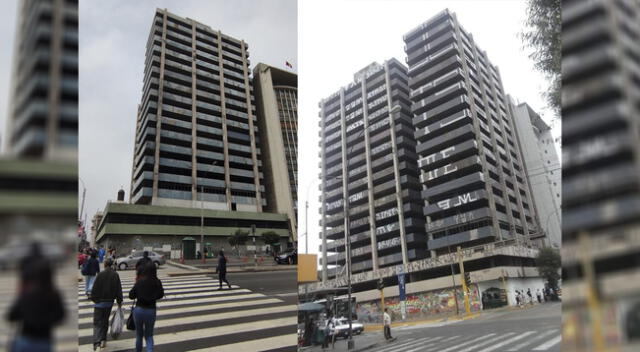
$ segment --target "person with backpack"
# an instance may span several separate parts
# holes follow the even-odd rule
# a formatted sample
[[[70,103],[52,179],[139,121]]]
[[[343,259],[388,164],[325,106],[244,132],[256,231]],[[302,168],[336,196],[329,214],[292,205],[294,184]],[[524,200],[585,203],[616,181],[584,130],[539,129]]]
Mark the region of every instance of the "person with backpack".
[[[83,265],[81,273],[85,278],[85,292],[87,296],[90,296],[94,281],[97,275],[100,271],[100,265],[96,256],[97,256],[95,251],[90,251],[90,258],[87,259]]]
[[[157,276],[157,268],[153,265],[143,265],[141,274],[129,293],[129,299],[137,300],[133,312],[136,334],[136,343],[135,348],[137,352],[142,352],[143,338],[145,339],[147,352],[152,352],[154,343],[153,340],[153,331],[156,318],[156,301],[164,297],[164,290],[161,282]]]
[[[231,289],[231,285],[230,284],[227,280],[226,278],[227,268],[226,269],[227,260],[222,250],[220,250],[219,253],[218,260],[218,264],[216,269],[216,273],[218,273],[219,279],[219,289],[217,290],[222,290],[222,283],[225,282],[228,286],[229,289]]]
[[[9,350],[13,352],[30,352],[51,351],[53,343],[53,327],[62,323],[65,317],[64,301],[61,294],[54,285],[52,265],[42,255],[39,244],[33,243],[31,250],[31,254],[20,263],[20,276],[18,296],[8,310],[7,321],[19,324],[18,333]]]
[[[95,303],[93,319],[93,345],[94,351],[99,347],[106,347],[107,334],[109,325],[109,318],[113,305],[115,299],[119,308],[121,308],[123,300],[122,288],[119,275],[112,268],[112,263],[111,259],[107,257],[104,262],[105,269],[97,275],[91,293],[91,300]]]

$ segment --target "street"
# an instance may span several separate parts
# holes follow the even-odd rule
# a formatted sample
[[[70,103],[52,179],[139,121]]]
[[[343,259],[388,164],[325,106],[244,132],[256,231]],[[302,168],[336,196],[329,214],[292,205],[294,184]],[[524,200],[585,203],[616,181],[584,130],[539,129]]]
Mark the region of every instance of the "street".
[[[279,296],[285,294],[281,280],[296,274],[266,272],[247,274],[234,273],[227,276],[233,289],[217,291],[218,285],[217,277],[196,275],[169,277],[166,272],[180,270],[170,267],[163,267],[158,272],[158,276],[162,282],[165,290],[165,297],[158,302],[157,318],[154,331],[155,351],[282,351],[295,351],[296,340],[297,302]],[[78,331],[80,351],[92,351],[92,323],[93,305],[84,294],[84,282],[79,284],[79,318]],[[116,340],[108,339],[106,351],[130,351],[135,345],[135,332],[126,331]],[[128,298],[128,293],[133,284],[135,274],[134,270],[118,271],[123,285],[125,316],[129,314],[131,302]]]
[[[390,342],[386,342],[381,331],[367,332],[354,338],[355,342],[355,351],[365,350],[375,352],[493,352],[518,351],[522,352],[535,351],[560,352],[561,348],[561,303],[548,303],[529,308],[497,311],[485,311],[477,318],[461,321],[444,322],[402,327],[392,329],[392,336],[397,339]],[[336,350],[341,351],[347,349],[345,340],[336,341]],[[320,350],[316,346],[313,350]]]

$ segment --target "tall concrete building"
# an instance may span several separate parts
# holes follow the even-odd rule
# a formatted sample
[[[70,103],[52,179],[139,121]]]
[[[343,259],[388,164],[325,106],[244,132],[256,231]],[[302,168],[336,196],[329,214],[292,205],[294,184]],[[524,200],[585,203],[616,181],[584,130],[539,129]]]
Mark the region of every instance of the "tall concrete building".
[[[472,36],[461,27],[453,13],[445,10],[405,35],[409,82],[417,144],[416,149],[423,187],[424,213],[428,224],[429,248],[435,256],[448,251],[450,246],[470,247],[491,242],[520,238],[527,239],[541,235],[537,226],[536,213],[530,195],[528,182],[507,100],[497,68],[491,64],[486,55],[475,43]]]
[[[142,102],[139,106],[136,127],[130,200],[128,205],[120,201],[108,203],[96,228],[96,242],[123,251],[148,249],[162,252],[173,258],[194,258],[197,252],[217,253],[218,249],[229,248],[228,237],[239,231],[257,237],[255,250],[265,251],[259,236],[267,231],[281,236],[280,250],[287,248],[294,241],[288,211],[277,214],[267,210],[259,132],[247,44],[241,40],[235,39],[194,20],[175,15],[166,10],[156,9],[147,45]],[[124,198],[124,191],[119,191],[118,199]],[[184,244],[195,242],[195,246]],[[181,253],[187,247],[188,253]]]
[[[509,108],[511,109],[515,124],[515,131],[522,150],[524,163],[535,207],[539,216],[541,229],[545,233],[545,237],[539,245],[545,245],[560,248],[561,241],[561,167],[550,126],[544,122],[540,116],[526,103],[516,104],[509,98]]]
[[[20,1],[16,43],[14,50],[14,60],[10,104],[4,141],[7,154],[19,157],[77,162],[78,125],[78,1],[53,0],[49,1],[25,0]]]
[[[563,321],[566,330],[575,332],[563,335],[563,349],[574,351],[605,349],[637,350],[640,337],[638,318],[640,314],[640,231],[640,118],[640,82],[639,78],[640,38],[640,3],[636,1],[615,1],[595,0],[586,2],[578,1],[563,1],[562,26],[562,119],[563,153],[562,161],[563,181],[562,191],[563,207],[562,228],[563,300]]]
[[[384,64],[384,79],[380,65],[373,65],[358,76],[366,78],[366,84],[358,80],[321,102],[321,131],[323,189],[322,210],[327,226],[325,238],[334,241],[322,246],[330,252],[338,251],[338,255],[328,258],[329,264],[344,264],[344,238],[341,199],[349,198],[349,214],[360,214],[356,221],[351,220],[353,271],[350,281],[357,299],[357,313],[363,320],[380,321],[380,295],[376,283],[383,280],[385,305],[395,313],[414,318],[424,318],[464,311],[462,302],[467,296],[472,311],[491,308],[484,305],[489,297],[499,297],[500,304],[516,305],[515,292],[545,288],[534,261],[538,251],[535,245],[544,234],[540,229],[513,120],[497,69],[475,44],[471,35],[462,29],[454,14],[446,9],[404,35],[408,69],[393,59]],[[299,293],[311,292],[321,295],[348,284],[348,268],[320,282],[300,287]],[[460,261],[470,279],[469,292],[464,294],[461,288]],[[369,162],[360,150],[371,146],[373,178],[365,177]],[[404,287],[404,296],[415,305],[411,311],[402,310],[400,287]],[[341,175],[347,174],[342,160],[360,163],[348,168],[349,193]],[[357,144],[359,127],[371,134],[362,146]],[[385,120],[390,109],[395,112],[392,129]],[[361,113],[358,99],[367,100],[366,108]],[[405,223],[401,223],[396,212],[401,210]],[[372,261],[371,247],[378,258]],[[392,144],[378,143],[378,137]],[[362,113],[368,118],[357,120]],[[401,177],[394,177],[399,169]]]
[[[407,68],[394,58],[381,64],[373,63],[355,74],[354,81],[322,101],[320,107],[322,171],[321,175],[322,235],[322,262],[326,279],[326,265],[335,263],[342,268],[346,262],[346,227],[351,241],[351,269],[352,273],[373,272],[385,267],[406,264],[411,261],[427,256],[424,224],[419,203],[420,189],[410,111],[409,90],[407,86]],[[345,205],[348,211],[346,219],[344,209]],[[338,253],[328,257],[327,252]]]
[[[180,17],[165,10],[158,9],[155,14],[147,44],[143,96],[138,111],[131,191],[131,203],[143,204],[194,207],[204,201],[205,208],[218,210],[261,212],[266,204],[264,192],[261,156],[249,61],[248,45],[242,40],[235,39],[196,21]]]
[[[254,68],[253,73],[258,119],[258,125],[261,132],[260,147],[263,153],[262,159],[265,179],[264,184],[266,188],[266,204],[265,211],[288,215],[293,241],[297,241],[297,196],[298,184],[297,180],[298,166],[297,161],[298,153],[297,132],[298,128],[297,91],[297,74],[260,63]]]

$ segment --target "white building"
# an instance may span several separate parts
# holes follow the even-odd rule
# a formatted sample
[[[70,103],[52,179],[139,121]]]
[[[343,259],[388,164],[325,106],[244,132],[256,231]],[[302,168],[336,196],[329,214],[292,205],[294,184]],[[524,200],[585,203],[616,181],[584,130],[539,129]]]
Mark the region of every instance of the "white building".
[[[517,105],[510,99],[514,115],[516,131],[523,153],[526,170],[541,228],[547,235],[546,244],[559,248],[561,243],[561,164],[558,157],[550,127],[542,119],[528,104],[522,103]]]

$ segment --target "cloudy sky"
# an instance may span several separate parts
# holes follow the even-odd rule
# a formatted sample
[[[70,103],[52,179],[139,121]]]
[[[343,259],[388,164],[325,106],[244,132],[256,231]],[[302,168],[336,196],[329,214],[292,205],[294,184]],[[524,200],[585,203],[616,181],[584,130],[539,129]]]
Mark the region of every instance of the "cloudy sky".
[[[165,8],[178,15],[191,18],[238,39],[243,39],[248,43],[252,69],[260,62],[285,69],[285,61],[292,63],[295,71],[297,67],[297,5],[295,0],[173,1],[109,1],[85,0],[80,2],[80,175],[87,188],[85,210],[90,218],[98,210],[102,210],[108,200],[115,200],[119,187],[124,187],[128,199],[131,174],[137,105],[141,99],[146,44],[156,8]]]
[[[9,91],[13,60],[13,50],[16,26],[17,0],[10,0],[2,2],[2,10],[0,13],[0,144],[0,150],[4,150],[6,123],[6,119],[9,109],[8,105],[10,90]]]
[[[471,33],[479,47],[486,52],[491,62],[498,66],[506,92],[521,102],[525,101],[543,116],[548,123],[555,118],[547,108],[541,95],[547,85],[543,76],[533,69],[533,65],[518,35],[522,30],[526,14],[524,1],[507,0],[497,1],[461,1],[359,0],[327,0],[321,1],[301,0],[299,6],[299,125],[299,207],[304,213],[304,201],[309,198],[309,253],[317,253],[320,242],[319,190],[318,123],[318,102],[352,81],[353,74],[373,61],[382,62],[393,57],[405,63],[403,35],[447,7],[457,14],[458,19],[465,30]],[[300,252],[305,250],[304,228],[300,228]],[[553,126],[554,135],[559,136],[561,123],[557,122]],[[300,214],[298,223],[304,227],[305,221],[304,214]]]

